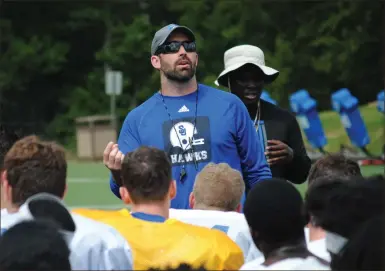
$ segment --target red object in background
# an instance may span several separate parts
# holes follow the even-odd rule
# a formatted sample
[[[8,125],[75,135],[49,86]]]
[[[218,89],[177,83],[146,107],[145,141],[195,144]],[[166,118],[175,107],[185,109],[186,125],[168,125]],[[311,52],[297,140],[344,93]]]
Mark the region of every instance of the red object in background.
[[[364,160],[359,160],[358,163],[360,166],[377,165],[384,165],[385,163],[385,161],[381,159],[362,159]]]

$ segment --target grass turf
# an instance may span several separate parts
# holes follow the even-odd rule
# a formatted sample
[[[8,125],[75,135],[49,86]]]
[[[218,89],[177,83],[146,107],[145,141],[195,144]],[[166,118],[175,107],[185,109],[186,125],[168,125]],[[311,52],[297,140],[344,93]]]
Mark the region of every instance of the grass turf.
[[[109,187],[109,172],[102,163],[71,162],[69,163],[68,178],[68,190],[65,199],[66,203],[71,207],[83,207],[106,208],[118,208],[124,205],[122,203],[118,198],[114,196]],[[383,174],[385,167],[383,166],[363,166],[362,171],[364,175],[369,176],[375,174]],[[305,194],[307,183],[297,186],[301,194]]]

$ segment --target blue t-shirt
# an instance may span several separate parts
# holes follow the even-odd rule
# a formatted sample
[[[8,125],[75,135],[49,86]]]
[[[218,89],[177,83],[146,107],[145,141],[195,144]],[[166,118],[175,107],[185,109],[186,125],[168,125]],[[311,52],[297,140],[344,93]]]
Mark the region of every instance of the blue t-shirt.
[[[164,96],[165,103],[171,116],[171,121],[162,100],[161,96],[158,92],[127,115],[119,135],[118,144],[120,151],[126,154],[142,145],[156,147],[168,153],[172,164],[173,177],[177,183],[177,194],[171,203],[171,208],[182,209],[189,209],[189,195],[192,191],[196,175],[204,166],[210,162],[218,163],[223,162],[242,173],[247,187],[251,186],[261,180],[271,178],[271,172],[265,158],[263,145],[257,133],[244,104],[238,97],[230,93],[207,86],[198,84],[198,107],[195,131],[191,148],[189,139],[192,135],[194,126],[196,99],[196,92],[183,96],[176,97]],[[110,178],[110,188],[116,196],[120,197],[118,185]],[[180,182],[180,175],[184,163],[185,165],[186,175]],[[181,147],[187,151],[183,154]]]

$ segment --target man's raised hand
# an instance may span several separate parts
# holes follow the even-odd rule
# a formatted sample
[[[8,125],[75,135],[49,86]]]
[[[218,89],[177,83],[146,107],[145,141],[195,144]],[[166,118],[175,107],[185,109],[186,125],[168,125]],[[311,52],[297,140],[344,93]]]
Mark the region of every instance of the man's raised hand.
[[[113,142],[109,142],[106,147],[103,154],[103,162],[106,167],[111,170],[120,170],[124,158],[124,154],[118,149],[118,145]]]

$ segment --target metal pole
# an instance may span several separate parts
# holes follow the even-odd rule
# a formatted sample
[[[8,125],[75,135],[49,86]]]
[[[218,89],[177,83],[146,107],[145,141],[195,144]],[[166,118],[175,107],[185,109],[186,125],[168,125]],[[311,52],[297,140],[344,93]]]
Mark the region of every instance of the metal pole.
[[[106,16],[105,20],[106,32],[105,47],[105,51],[108,57],[109,53],[111,36],[111,21],[110,14],[111,14],[110,10],[110,6],[108,2],[108,1],[105,2],[106,8],[105,7],[106,12]],[[117,129],[116,120],[116,97],[114,92],[110,97],[110,109],[111,125],[115,130]],[[108,64],[106,62],[104,66],[105,68],[105,74],[106,76],[107,72],[111,70]],[[115,84],[115,80],[113,80],[113,84]],[[114,88],[112,89],[115,89],[115,85]]]
[[[117,129],[116,124],[116,95],[114,91],[110,97],[110,105],[111,123],[112,127],[116,130]],[[115,90],[116,88],[116,77],[114,76],[113,84],[113,88],[111,89]]]

